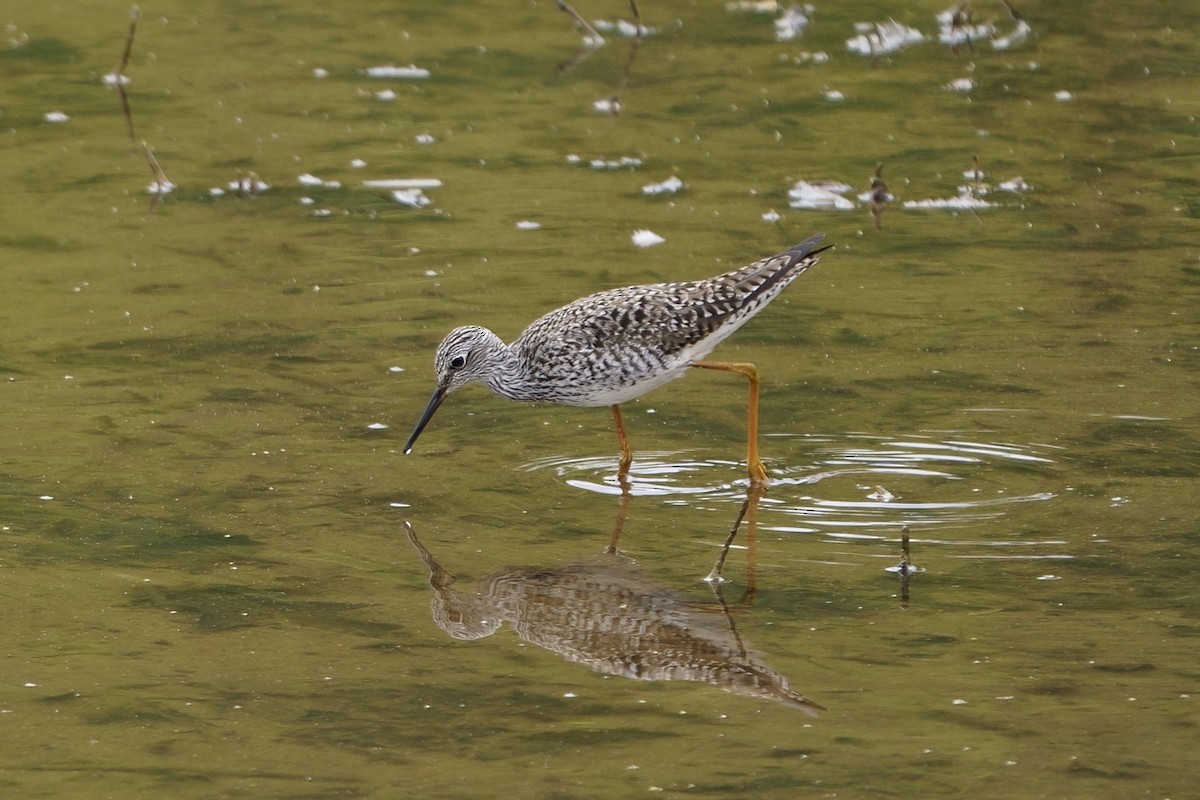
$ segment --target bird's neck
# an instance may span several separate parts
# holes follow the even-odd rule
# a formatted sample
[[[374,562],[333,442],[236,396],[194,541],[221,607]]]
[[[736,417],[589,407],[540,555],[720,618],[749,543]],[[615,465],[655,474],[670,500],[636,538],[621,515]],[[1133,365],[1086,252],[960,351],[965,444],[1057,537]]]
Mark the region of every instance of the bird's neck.
[[[518,357],[509,346],[497,340],[498,346],[490,348],[488,369],[479,380],[493,393],[510,400],[528,400],[535,399],[528,393],[529,384],[528,377]]]

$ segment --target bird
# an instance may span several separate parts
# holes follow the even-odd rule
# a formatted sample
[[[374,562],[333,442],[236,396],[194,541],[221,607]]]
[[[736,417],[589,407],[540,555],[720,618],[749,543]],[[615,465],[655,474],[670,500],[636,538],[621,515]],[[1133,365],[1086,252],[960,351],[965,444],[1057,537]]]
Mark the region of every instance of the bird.
[[[759,372],[752,363],[704,360],[711,351],[764,308],[794,280],[819,261],[824,235],[819,233],[788,250],[714,277],[695,281],[637,285],[603,291],[576,300],[535,320],[509,345],[488,328],[472,325],[457,327],[447,334],[434,353],[436,386],[403,451],[407,455],[447,396],[466,385],[478,382],[505,399],[585,407],[611,407],[621,451],[617,478],[624,488],[633,457],[619,406],[678,378],[694,367],[742,374],[748,379],[747,472],[751,486],[765,489],[770,480],[758,452]]]

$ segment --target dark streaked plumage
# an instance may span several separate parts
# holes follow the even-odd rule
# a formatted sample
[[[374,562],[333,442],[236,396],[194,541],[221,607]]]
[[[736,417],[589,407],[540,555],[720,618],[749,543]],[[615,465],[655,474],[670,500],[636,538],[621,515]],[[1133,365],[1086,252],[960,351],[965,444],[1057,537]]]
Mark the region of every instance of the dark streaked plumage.
[[[698,281],[631,286],[599,292],[572,302],[534,321],[510,346],[485,327],[469,326],[456,328],[440,343],[434,360],[438,386],[406,446],[407,453],[446,395],[466,384],[478,381],[500,396],[513,400],[550,402],[583,407],[618,406],[679,377],[774,299],[787,285],[819,260],[821,233],[786,251],[725,274]]]

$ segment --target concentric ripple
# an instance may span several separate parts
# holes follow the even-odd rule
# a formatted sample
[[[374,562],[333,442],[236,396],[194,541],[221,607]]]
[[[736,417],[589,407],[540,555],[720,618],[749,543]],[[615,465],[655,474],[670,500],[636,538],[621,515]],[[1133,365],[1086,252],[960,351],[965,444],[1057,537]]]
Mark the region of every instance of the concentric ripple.
[[[894,540],[904,527],[920,542],[981,545],[977,530],[982,524],[989,529],[989,544],[1022,548],[1025,553],[1064,542],[995,537],[993,522],[1025,504],[1045,503],[1056,497],[1058,446],[973,440],[954,436],[911,435],[898,438],[860,433],[771,436],[764,444],[772,484],[762,503],[760,530],[794,534],[814,534],[833,540]],[[688,458],[695,451],[636,452],[629,479],[632,495],[663,497],[667,503],[688,506],[715,501],[742,502],[747,484],[744,465],[733,461]],[[555,457],[528,463],[527,470],[553,469],[571,487],[604,494],[619,495],[615,459]]]

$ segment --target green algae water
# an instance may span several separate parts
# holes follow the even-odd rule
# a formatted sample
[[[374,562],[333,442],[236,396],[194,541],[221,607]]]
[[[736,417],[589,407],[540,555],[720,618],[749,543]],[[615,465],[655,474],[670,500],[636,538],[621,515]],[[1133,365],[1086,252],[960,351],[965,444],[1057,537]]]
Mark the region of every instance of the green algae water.
[[[1187,798],[1196,784],[1200,432],[1200,193],[1195,10],[1179,0],[1075,7],[977,2],[954,20],[942,4],[841,3],[796,10],[741,3],[638,3],[642,33],[627,2],[574,3],[589,32],[554,2],[166,3],[140,8],[127,64],[128,6],[15,3],[1,20],[0,181],[0,558],[5,622],[0,657],[0,789],[13,797],[798,797]],[[450,327],[481,323],[511,341],[533,319],[574,298],[615,285],[702,278],[782,250],[821,230],[836,248],[713,356],[757,363],[763,377],[761,450],[774,482],[735,537],[718,585],[705,581],[746,501],[743,380],[700,370],[623,408],[634,454],[631,497],[616,486],[617,443],[608,411],[511,404],[476,388],[450,396],[409,456],[400,451],[433,387],[432,352]],[[887,193],[870,198],[878,165]],[[638,230],[664,241],[639,248]]]

